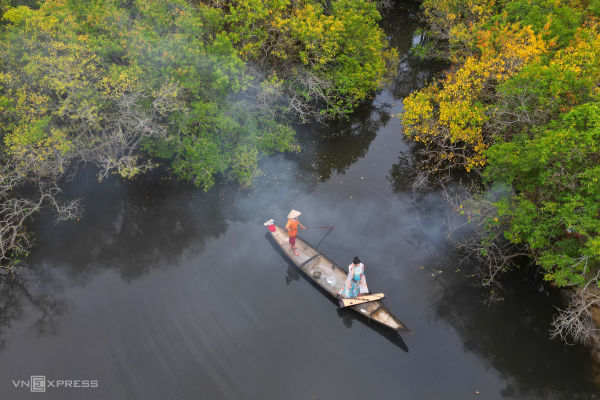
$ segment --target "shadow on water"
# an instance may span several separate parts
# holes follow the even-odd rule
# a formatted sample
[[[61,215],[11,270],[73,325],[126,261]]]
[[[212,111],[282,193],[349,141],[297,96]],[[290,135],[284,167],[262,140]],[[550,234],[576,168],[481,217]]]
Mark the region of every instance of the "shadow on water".
[[[0,351],[5,347],[4,333],[18,321],[30,315],[34,320],[28,330],[36,335],[53,334],[56,330],[55,320],[69,310],[63,297],[65,281],[85,282],[100,272],[109,269],[117,269],[122,279],[129,280],[137,279],[156,267],[176,265],[187,248],[201,249],[207,239],[218,237],[228,229],[225,208],[230,205],[224,201],[224,188],[205,193],[184,184],[148,177],[130,183],[112,178],[98,185],[94,169],[86,168],[81,170],[73,181],[65,185],[64,194],[65,198],[83,197],[84,211],[79,221],[56,224],[52,212],[42,213],[31,228],[35,233],[35,241],[44,245],[35,247],[31,255],[20,267],[18,277],[0,276]],[[61,274],[52,265],[63,267]]]
[[[55,319],[67,312],[67,304],[61,296],[60,289],[47,277],[43,277],[40,272],[23,266],[21,270],[19,279],[12,279],[5,275],[0,275],[0,351],[4,350],[6,346],[5,332],[9,330],[13,324],[21,320],[28,314],[33,314],[32,322],[27,328],[27,332],[35,335],[52,334],[56,332],[56,326]]]
[[[302,279],[307,282],[328,299],[336,308],[337,313],[342,322],[347,328],[351,328],[355,320],[370,328],[401,349],[405,352],[409,351],[408,347],[398,332],[375,323],[371,323],[368,319],[358,314],[354,311],[346,308],[340,308],[337,300],[315,282],[300,271],[287,255],[275,241],[269,233],[265,233],[265,237],[271,246],[285,261],[288,267],[286,271],[286,285],[294,281],[298,281]]]
[[[224,199],[224,190],[222,186],[208,192],[202,192],[191,186],[154,177],[145,177],[128,183],[114,177],[98,185],[93,169],[86,169],[79,172],[75,180],[65,187],[65,197],[83,197],[85,210],[79,221],[57,224],[53,223],[51,214],[42,215],[35,224],[36,240],[44,244],[43,255],[39,257],[35,249],[28,263],[35,264],[41,262],[68,267],[74,276],[84,276],[106,268],[117,268],[123,279],[134,279],[148,273],[150,269],[159,265],[176,265],[184,250],[191,247],[201,248],[207,239],[217,238],[226,231],[228,226],[224,210],[228,203]]]
[[[402,337],[399,333],[376,323],[374,323],[350,309],[342,308],[337,308],[337,313],[347,328],[351,328],[353,323],[356,321],[368,327],[382,336],[390,342],[408,354],[409,349]]]
[[[548,304],[562,304],[559,291],[545,286],[541,281],[535,270],[512,272],[504,278],[505,289],[502,301],[496,304],[487,304],[485,291],[474,285],[474,276],[448,273],[437,278],[438,291],[434,306],[437,317],[447,322],[457,330],[465,350],[479,355],[503,375],[511,377],[511,381],[502,391],[502,397],[523,396],[552,399],[595,399],[599,389],[590,383],[583,383],[581,377],[590,377],[592,366],[585,347],[568,345],[557,339],[549,341],[549,330],[554,310]]]
[[[305,276],[281,248],[272,237],[269,233],[265,233],[265,237],[271,246],[285,261],[287,265],[286,275],[285,280],[288,285],[295,281],[299,281],[303,279],[310,284],[316,289],[320,291],[331,303],[337,306],[338,304],[336,300],[331,297],[327,291],[326,291],[312,280]]]
[[[414,168],[412,157],[406,153],[400,153],[397,163],[393,164],[391,169],[387,178],[394,191],[402,193],[411,190],[417,174]]]

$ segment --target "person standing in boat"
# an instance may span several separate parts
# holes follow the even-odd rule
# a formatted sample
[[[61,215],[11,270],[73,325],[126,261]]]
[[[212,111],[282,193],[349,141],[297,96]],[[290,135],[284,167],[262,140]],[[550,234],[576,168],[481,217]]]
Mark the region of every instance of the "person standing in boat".
[[[369,293],[364,272],[364,266],[358,257],[354,257],[353,262],[349,265],[347,278],[343,288],[338,291],[338,295],[343,298],[352,298],[361,296],[361,295]]]
[[[298,224],[303,230],[307,228],[298,221],[298,217],[302,214],[299,211],[292,209],[288,215],[288,220],[286,225],[286,229],[288,233],[289,237],[289,242],[294,255],[298,256],[299,255],[296,250],[295,242],[298,231]]]

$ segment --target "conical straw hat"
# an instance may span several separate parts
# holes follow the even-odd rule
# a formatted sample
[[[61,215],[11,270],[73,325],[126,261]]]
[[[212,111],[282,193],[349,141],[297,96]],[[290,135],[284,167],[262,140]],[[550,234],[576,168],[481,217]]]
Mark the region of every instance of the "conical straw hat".
[[[296,218],[301,215],[301,212],[296,210],[292,209],[288,215],[288,219],[291,219]]]

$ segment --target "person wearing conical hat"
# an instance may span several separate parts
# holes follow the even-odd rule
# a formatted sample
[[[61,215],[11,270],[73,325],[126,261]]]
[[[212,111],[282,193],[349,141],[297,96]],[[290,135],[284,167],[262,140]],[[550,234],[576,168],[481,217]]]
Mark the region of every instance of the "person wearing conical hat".
[[[298,231],[298,225],[303,229],[307,228],[298,221],[298,217],[302,214],[299,211],[292,209],[288,215],[288,220],[286,225],[286,229],[288,232],[289,238],[289,242],[294,255],[298,256],[299,255],[296,250],[295,242]]]

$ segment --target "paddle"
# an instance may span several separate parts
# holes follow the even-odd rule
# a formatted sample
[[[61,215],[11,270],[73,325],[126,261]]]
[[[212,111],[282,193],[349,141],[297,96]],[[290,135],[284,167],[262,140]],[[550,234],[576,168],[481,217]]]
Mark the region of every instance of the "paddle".
[[[362,295],[364,296],[349,298],[339,298],[340,307],[346,307],[379,300],[385,297],[383,293],[375,293],[377,294]]]
[[[321,227],[317,227],[319,228],[328,228],[329,230],[323,237],[315,247],[315,248],[319,248],[318,247],[331,232],[334,228],[334,226],[321,226]]]

